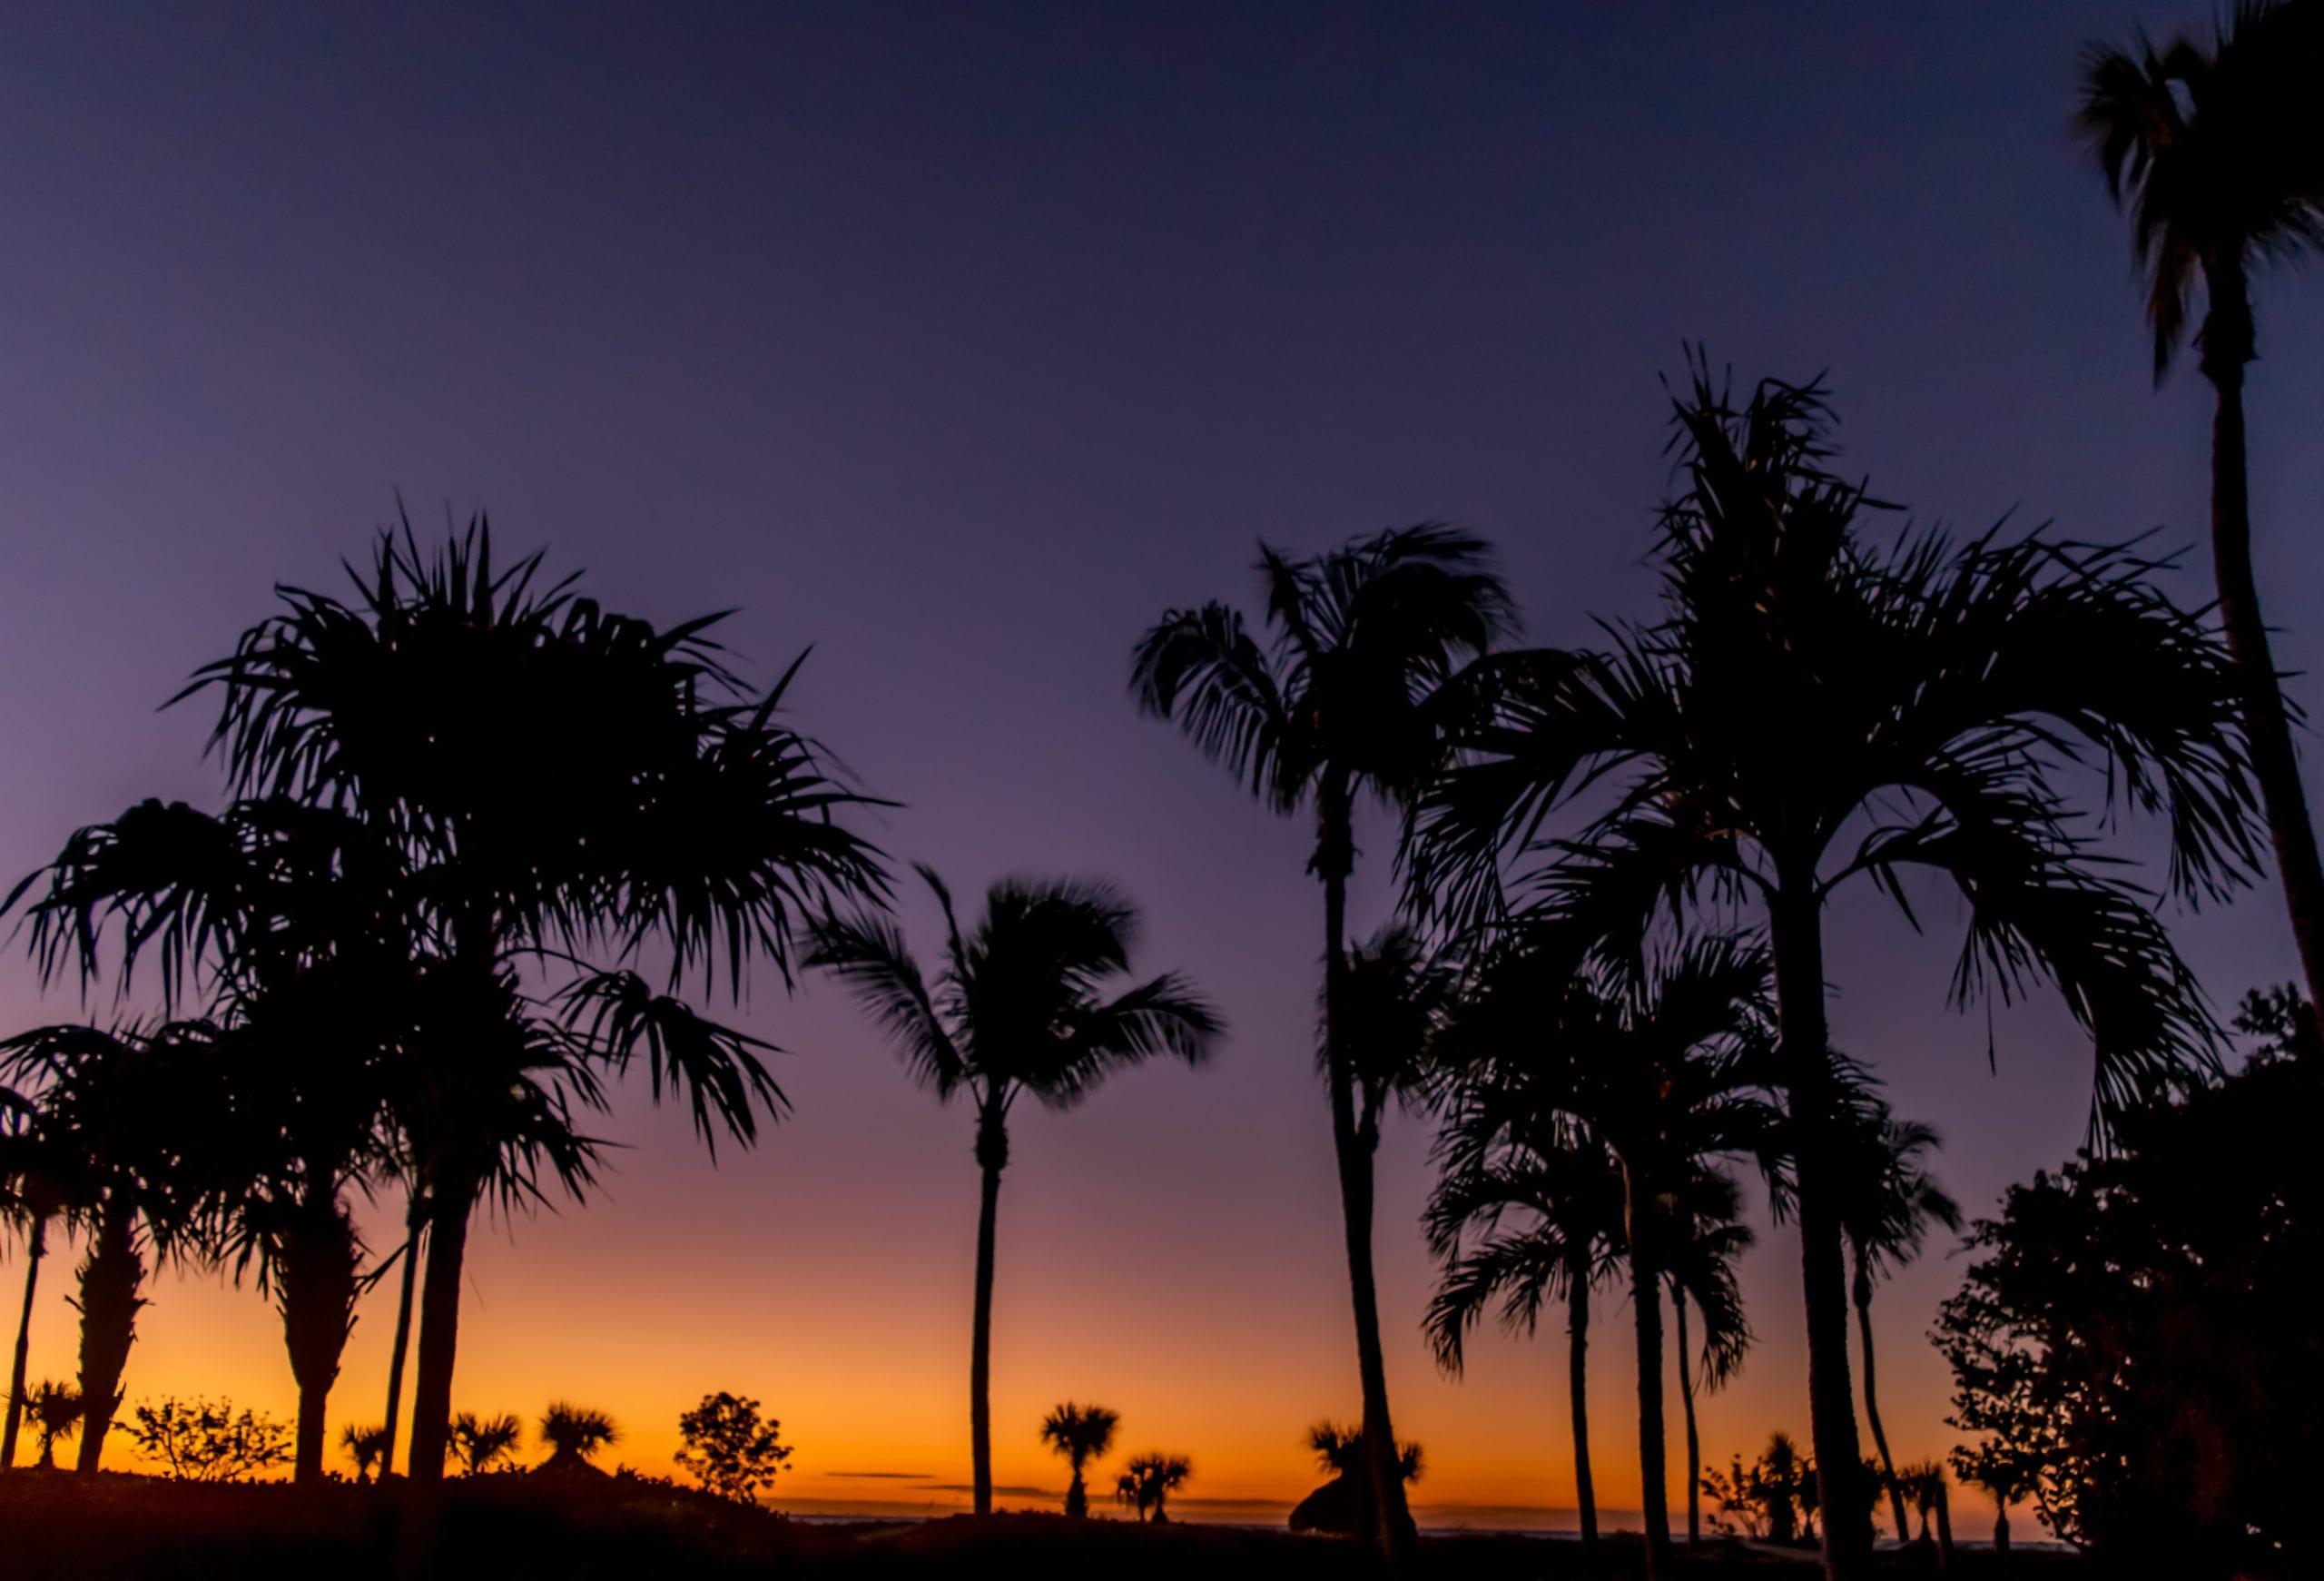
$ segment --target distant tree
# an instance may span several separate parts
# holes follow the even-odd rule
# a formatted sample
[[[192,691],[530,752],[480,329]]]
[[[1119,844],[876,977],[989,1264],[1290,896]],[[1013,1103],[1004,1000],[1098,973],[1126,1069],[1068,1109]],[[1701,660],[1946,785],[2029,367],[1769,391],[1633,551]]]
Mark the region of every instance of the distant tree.
[[[1106,1455],[1111,1447],[1119,1420],[1118,1412],[1101,1406],[1066,1402],[1052,1408],[1041,1424],[1040,1438],[1056,1453],[1068,1459],[1072,1475],[1065,1498],[1064,1512],[1068,1517],[1084,1518],[1088,1512],[1088,1493],[1084,1472],[1088,1463]]]
[[[1183,1486],[1192,1476],[1191,1461],[1184,1457],[1148,1452],[1132,1458],[1117,1480],[1116,1493],[1118,1502],[1136,1509],[1140,1522],[1167,1523],[1167,1500],[1169,1494]]]
[[[1715,1526],[1723,1530],[1739,1527],[1744,1534],[1785,1546],[1798,1542],[1816,1505],[1813,1468],[1787,1433],[1772,1432],[1766,1447],[1749,1467],[1734,1456],[1726,1473],[1706,1467],[1700,1484],[1716,1506]]]
[[[560,1401],[550,1404],[538,1423],[538,1440],[552,1452],[540,1470],[573,1470],[588,1468],[595,1454],[619,1440],[620,1434],[612,1418],[604,1411]]]
[[[1307,1441],[1321,1468],[1334,1477],[1353,1478],[1364,1475],[1367,1462],[1360,1425],[1318,1421],[1308,1429]],[[1409,1484],[1418,1481],[1424,1472],[1423,1446],[1413,1441],[1398,1445],[1396,1457],[1402,1482]]]
[[[1367,1510],[1374,1548],[1394,1567],[1411,1549],[1415,1535],[1396,1467],[1378,1312],[1373,1244],[1377,1132],[1364,1129],[1354,1040],[1361,1014],[1347,1002],[1346,895],[1356,856],[1355,808],[1366,798],[1407,810],[1443,765],[1470,719],[1467,691],[1451,683],[1462,666],[1514,627],[1514,609],[1482,539],[1439,523],[1353,539],[1335,550],[1296,561],[1262,542],[1259,565],[1268,638],[1264,647],[1239,609],[1221,601],[1167,612],[1137,644],[1130,687],[1144,713],[1175,721],[1196,746],[1282,816],[1312,806],[1317,835],[1306,865],[1324,888],[1323,1046],[1349,1272],[1366,1443],[1372,1447]]]
[[[74,1153],[45,1122],[38,1101],[0,1083],[0,1224],[12,1224],[24,1233],[26,1267],[5,1403],[5,1426],[0,1426],[0,1473],[15,1467],[21,1423],[32,1407],[27,1383],[30,1329],[50,1228],[76,1206],[76,1195],[86,1188],[86,1175]]]
[[[239,1481],[287,1462],[290,1457],[290,1430],[284,1424],[246,1408],[236,1413],[230,1400],[182,1399],[168,1396],[156,1404],[138,1403],[127,1430],[142,1456],[161,1465],[172,1478],[206,1482]]]
[[[2324,242],[2324,145],[2315,122],[2319,60],[2324,62],[2324,6],[2309,0],[2242,0],[2221,14],[2210,46],[2184,35],[2161,52],[2142,36],[2130,52],[2095,44],[2086,50],[2080,120],[2114,198],[2130,214],[2133,252],[2145,288],[2158,383],[2202,307],[2194,341],[2215,399],[2211,453],[2211,548],[2220,617],[2242,695],[2243,723],[2309,1000],[2324,999],[2324,872],[2299,771],[2292,729],[2257,590],[2252,558],[2243,394],[2246,367],[2257,358],[2251,275],[2265,263],[2313,257]]]
[[[2044,1526],[2104,1566],[2193,1577],[2305,1576],[2323,1570],[2309,1467],[2324,1463],[2324,1337],[2312,1318],[2315,1270],[2324,1264],[2324,1176],[2312,1166],[2316,1115],[2324,1112],[2324,1062],[2305,1007],[2290,993],[2249,998],[2237,1025],[2255,1042],[2236,1073],[2153,1102],[2120,1122],[2114,1146],[2009,1189],[1997,1217],[1975,1223],[1963,1290],[1942,1308],[1935,1336],[1955,1370],[1953,1425],[1977,1437],[1968,1464],[1993,1469],[2032,1499]]]
[[[25,1398],[25,1409],[35,1427],[38,1437],[38,1468],[54,1469],[54,1448],[59,1443],[73,1438],[82,1423],[82,1403],[78,1390],[70,1384],[53,1380],[44,1381]]]
[[[984,917],[965,935],[954,914],[950,891],[931,869],[918,869],[943,911],[946,953],[932,986],[893,922],[872,912],[820,925],[811,961],[850,985],[898,1046],[913,1075],[945,1102],[965,1092],[977,1112],[974,1152],[981,1181],[975,1270],[970,1378],[973,1507],[980,1516],[991,1513],[990,1336],[999,1192],[1009,1157],[1008,1117],[1024,1095],[1053,1110],[1071,1109],[1112,1075],[1166,1053],[1193,1064],[1204,1061],[1221,1025],[1213,1009],[1175,972],[1124,986],[1137,922],[1136,910],[1107,884],[1006,879],[987,892]]]
[[[1993,1544],[1995,1554],[2007,1555],[2011,1545],[2009,1507],[2034,1496],[2040,1479],[2040,1467],[2026,1456],[2013,1452],[1999,1441],[1990,1439],[1974,1446],[1955,1447],[1949,1457],[1954,1473],[1960,1480],[1984,1491],[1995,1503],[1996,1517]]]
[[[1690,1547],[1700,1545],[1700,1478],[1693,1471],[1702,1464],[1696,1402],[1698,1389],[1718,1390],[1738,1371],[1753,1339],[1744,1310],[1734,1262],[1755,1240],[1753,1230],[1740,1221],[1740,1194],[1730,1177],[1713,1169],[1692,1171],[1666,1210],[1670,1224],[1664,1244],[1665,1276],[1671,1293],[1688,1466],[1688,1538]],[[1701,1324],[1699,1353],[1690,1354],[1689,1311]]]
[[[1909,1496],[1913,1508],[1920,1515],[1921,1528],[1916,1540],[1926,1545],[1931,1539],[1931,1517],[1935,1517],[1935,1543],[1943,1565],[1949,1567],[1953,1561],[1953,1544],[1949,1516],[1949,1490],[1945,1468],[1942,1462],[1927,1460],[1905,1465],[1896,1470],[1897,1482]],[[1901,1527],[1898,1535],[1900,1543],[1905,1539]]]
[[[779,1421],[761,1418],[758,1400],[722,1391],[704,1397],[700,1406],[680,1417],[679,1429],[684,1446],[673,1458],[711,1494],[740,1503],[755,1503],[760,1489],[772,1487],[793,1450],[779,1442]]]
[[[521,1443],[522,1426],[513,1413],[485,1417],[473,1412],[459,1412],[452,1420],[450,1437],[451,1448],[460,1460],[466,1474],[472,1477],[485,1474],[513,1457]]]
[[[389,1451],[385,1428],[350,1423],[343,1427],[340,1440],[340,1448],[356,1465],[356,1486],[363,1486],[371,1480],[375,1472],[384,1468]]]

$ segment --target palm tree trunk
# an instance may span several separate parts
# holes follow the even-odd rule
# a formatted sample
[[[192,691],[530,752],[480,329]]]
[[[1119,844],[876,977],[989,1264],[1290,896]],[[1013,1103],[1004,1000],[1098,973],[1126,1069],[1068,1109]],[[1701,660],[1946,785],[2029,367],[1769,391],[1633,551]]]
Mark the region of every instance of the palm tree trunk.
[[[1569,1378],[1570,1405],[1574,1448],[1576,1495],[1584,1556],[1592,1556],[1597,1552],[1599,1535],[1590,1446],[1587,1402],[1587,1359],[1590,1309],[1590,1285],[1587,1268],[1569,1277]]]
[[[1997,1500],[1997,1513],[1993,1543],[1994,1552],[1998,1556],[2006,1556],[2010,1550],[2010,1527],[2005,1505]]]
[[[1659,1276],[1655,1268],[1652,1210],[1626,1164],[1631,1290],[1637,1343],[1637,1383],[1640,1417],[1639,1438],[1642,1512],[1646,1540],[1646,1576],[1651,1581],[1668,1567],[1670,1543],[1668,1504],[1663,1387],[1664,1350],[1659,1295]]]
[[[1954,1544],[1949,1515],[1949,1487],[1940,1475],[1935,1488],[1935,1502],[1940,1568],[1952,1568],[1954,1562]]]
[[[41,1264],[45,1252],[47,1217],[35,1210],[27,1237],[26,1252],[27,1263],[18,1330],[15,1341],[4,1428],[0,1429],[0,1473],[14,1467],[26,1393],[29,1333]]]
[[[2310,1006],[2324,1007],[2324,873],[2298,766],[2297,755],[2260,605],[2251,558],[2243,396],[2244,367],[2252,354],[2252,332],[2247,285],[2239,261],[2206,264],[2206,282],[2211,305],[2202,335],[2202,370],[2215,389],[2211,509],[2212,546],[2221,620],[2239,679],[2249,755],[2262,800]]]
[[[428,1489],[441,1485],[448,1440],[453,1375],[457,1354],[458,1313],[467,1240],[478,1187],[466,1181],[438,1181],[431,1191],[426,1277],[420,1301],[418,1361],[407,1475],[411,1482]]]
[[[1671,1290],[1676,1330],[1678,1369],[1684,1418],[1687,1456],[1687,1509],[1688,1542],[1690,1548],[1700,1546],[1700,1518],[1699,1505],[1700,1456],[1687,1318],[1687,1300],[1683,1288],[1674,1282]]]
[[[1796,1174],[1807,1332],[1811,1430],[1827,1581],[1858,1581],[1869,1566],[1869,1501],[1858,1496],[1861,1459],[1847,1357],[1848,1288],[1828,1151],[1834,1103],[1820,930],[1820,904],[1812,863],[1793,863],[1780,870],[1769,911],[1780,1033],[1779,1062],[1785,1083]]]
[[[323,1479],[327,1405],[351,1329],[358,1290],[359,1254],[353,1225],[336,1200],[326,1199],[302,1208],[301,1220],[292,1228],[283,1242],[279,1290],[286,1347],[299,1395],[294,1449],[294,1483],[311,1486]]]
[[[92,1476],[99,1469],[105,1439],[123,1398],[121,1379],[135,1337],[135,1317],[145,1302],[139,1292],[146,1271],[135,1240],[135,1210],[116,1202],[109,1202],[102,1209],[94,1243],[80,1270],[81,1335],[79,1383],[83,1398],[83,1422],[75,1470]]]
[[[1372,1151],[1357,1127],[1353,1065],[1345,1052],[1338,1011],[1344,991],[1345,883],[1353,864],[1352,806],[1344,783],[1325,785],[1319,797],[1320,835],[1315,865],[1324,882],[1325,896],[1325,963],[1324,1031],[1333,1123],[1358,1354],[1365,1459],[1369,1474],[1359,1486],[1368,1495],[1366,1515],[1375,1551],[1392,1574],[1405,1571],[1416,1537],[1405,1497],[1389,1405],[1378,1312],[1373,1243],[1374,1188]]]
[[[406,1357],[410,1336],[417,1277],[425,1218],[424,1200],[415,1186],[407,1197],[407,1239],[402,1251],[398,1312],[390,1354],[379,1475],[381,1482],[392,1474],[399,1423]]]
[[[1870,1310],[1873,1290],[1869,1270],[1860,1249],[1856,1254],[1852,1295],[1856,1315],[1864,1368],[1864,1402],[1866,1419],[1880,1459],[1900,1546],[1905,1541],[1907,1517],[1905,1504],[1876,1403],[1875,1349]]]
[[[974,1513],[983,1517],[992,1513],[992,1484],[990,1389],[991,1315],[998,1197],[1008,1150],[1005,1126],[996,1104],[989,1100],[980,1112],[975,1151],[982,1176],[976,1257],[970,1388],[970,1413]]]

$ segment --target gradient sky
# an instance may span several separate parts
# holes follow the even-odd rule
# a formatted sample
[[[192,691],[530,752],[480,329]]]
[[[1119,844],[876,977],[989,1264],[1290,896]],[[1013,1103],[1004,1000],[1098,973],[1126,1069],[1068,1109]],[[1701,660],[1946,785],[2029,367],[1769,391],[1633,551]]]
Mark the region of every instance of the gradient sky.
[[[1664,374],[1697,337],[1744,375],[1831,373],[1849,463],[1921,513],[1978,529],[2012,509],[2087,537],[2150,529],[2192,547],[2180,596],[2205,599],[2206,391],[2191,369],[2154,391],[2119,222],[2065,126],[2080,42],[2202,20],[2208,8],[2112,3],[2003,7],[873,7],[318,10],[6,8],[0,39],[0,869],[32,869],[74,827],[148,795],[215,801],[201,715],[154,707],[267,608],[276,578],[328,586],[402,494],[424,523],[487,507],[507,546],[544,546],[603,597],[659,619],[736,605],[728,637],[762,680],[812,641],[798,712],[896,810],[875,836],[972,892],[1007,871],[1110,874],[1147,909],[1144,966],[1191,972],[1233,1022],[1213,1068],[1137,1072],[1067,1118],[1024,1113],[1002,1201],[995,1396],[1000,1481],[1059,1488],[1032,1429],[1054,1399],[1098,1397],[1124,1412],[1124,1447],[1191,1453],[1201,1496],[1285,1500],[1313,1486],[1300,1430],[1356,1404],[1326,1120],[1309,1060],[1319,909],[1301,825],[1271,819],[1124,694],[1128,644],[1166,607],[1248,590],[1256,535],[1299,547],[1433,517],[1493,536],[1539,640],[1584,640],[1588,616],[1644,613],[1649,518],[1666,480]],[[555,1395],[602,1404],[631,1430],[622,1458],[665,1471],[678,1411],[713,1388],[760,1396],[799,1448],[789,1497],[934,1498],[967,1478],[965,1381],[974,1189],[970,1117],[917,1092],[839,993],[760,976],[747,1022],[781,1043],[796,1121],[715,1170],[634,1092],[606,1125],[625,1144],[603,1200],[482,1235],[472,1251],[457,1402],[531,1415]],[[2053,1006],[1999,1016],[1990,1073],[1984,1018],[1945,1008],[1959,908],[1937,905],[1925,940],[1860,896],[1832,918],[1835,1034],[1949,1141],[1941,1172],[1974,1211],[2081,1138],[2090,1058]],[[1480,1344],[1465,1384],[1436,1378],[1421,1341],[1425,1132],[1397,1123],[1384,1150],[1380,1244],[1397,1423],[1428,1448],[1425,1505],[1570,1502],[1561,1342]],[[2261,582],[2290,667],[2312,668],[2324,474],[2324,321],[2315,281],[2269,276],[2250,398]],[[293,1400],[276,1321],[251,1291],[164,1277],[130,1364],[129,1397],[210,1391],[287,1414]],[[1794,1246],[1775,1231],[1745,1264],[1759,1348],[1703,1418],[1710,1457],[1806,1425]],[[1945,1369],[1922,1336],[1960,1269],[1936,1254],[1879,1304],[1886,1412],[1900,1457],[1944,1449]],[[2183,922],[2181,941],[2223,1004],[2293,964],[2274,894]],[[1628,1339],[1610,1309],[1592,1395],[1601,1498],[1637,1500]],[[377,1418],[389,1310],[366,1304],[332,1415]],[[34,1374],[69,1375],[74,1329],[59,1276],[39,1307]],[[75,1013],[20,963],[0,972],[8,1026]],[[1388,839],[1371,830],[1356,895],[1360,926],[1383,919]]]

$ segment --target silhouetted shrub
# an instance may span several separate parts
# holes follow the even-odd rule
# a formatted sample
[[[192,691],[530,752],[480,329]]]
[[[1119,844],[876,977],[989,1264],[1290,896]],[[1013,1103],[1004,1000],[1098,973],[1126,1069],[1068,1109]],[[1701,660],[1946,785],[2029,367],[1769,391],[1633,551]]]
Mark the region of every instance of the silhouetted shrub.
[[[160,1464],[173,1479],[207,1482],[238,1481],[288,1461],[290,1428],[274,1419],[246,1409],[237,1413],[228,1399],[186,1401],[169,1396],[156,1404],[139,1403],[126,1429],[142,1457]]]
[[[770,1487],[793,1451],[779,1442],[779,1421],[760,1418],[758,1400],[721,1391],[704,1396],[699,1407],[682,1415],[678,1428],[684,1446],[674,1457],[676,1464],[698,1480],[705,1491],[740,1503],[754,1503],[760,1488]]]

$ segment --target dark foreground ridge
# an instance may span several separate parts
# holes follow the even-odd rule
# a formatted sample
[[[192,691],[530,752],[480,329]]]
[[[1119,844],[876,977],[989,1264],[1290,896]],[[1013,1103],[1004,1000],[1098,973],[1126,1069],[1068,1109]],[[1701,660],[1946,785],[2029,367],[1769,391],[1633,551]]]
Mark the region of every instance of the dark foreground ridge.
[[[1344,1540],[1246,1528],[1088,1520],[1043,1514],[959,1517],[912,1524],[809,1525],[651,1478],[496,1475],[448,1484],[438,1576],[508,1581],[711,1581],[739,1576],[1088,1578],[1222,1581],[1367,1576],[1363,1552]],[[90,1477],[31,1474],[0,1477],[0,1546],[11,1581],[110,1581],[163,1576],[191,1581],[386,1581],[395,1574],[396,1521],[404,1488],[189,1484],[113,1473]],[[1426,1537],[1420,1546],[1420,1575],[1464,1581],[1532,1581],[1639,1575],[1641,1555],[1634,1543],[1614,1538],[1602,1568],[1585,1569],[1578,1545],[1517,1535]],[[1676,1559],[1673,1576],[1814,1574],[1814,1557],[1724,1543]],[[1998,1566],[1989,1554],[1962,1553],[1948,1576],[2084,1576],[2100,1574],[2064,1556],[2018,1553]],[[1890,1553],[1881,1566],[1896,1574],[1935,1573],[1932,1556]]]

